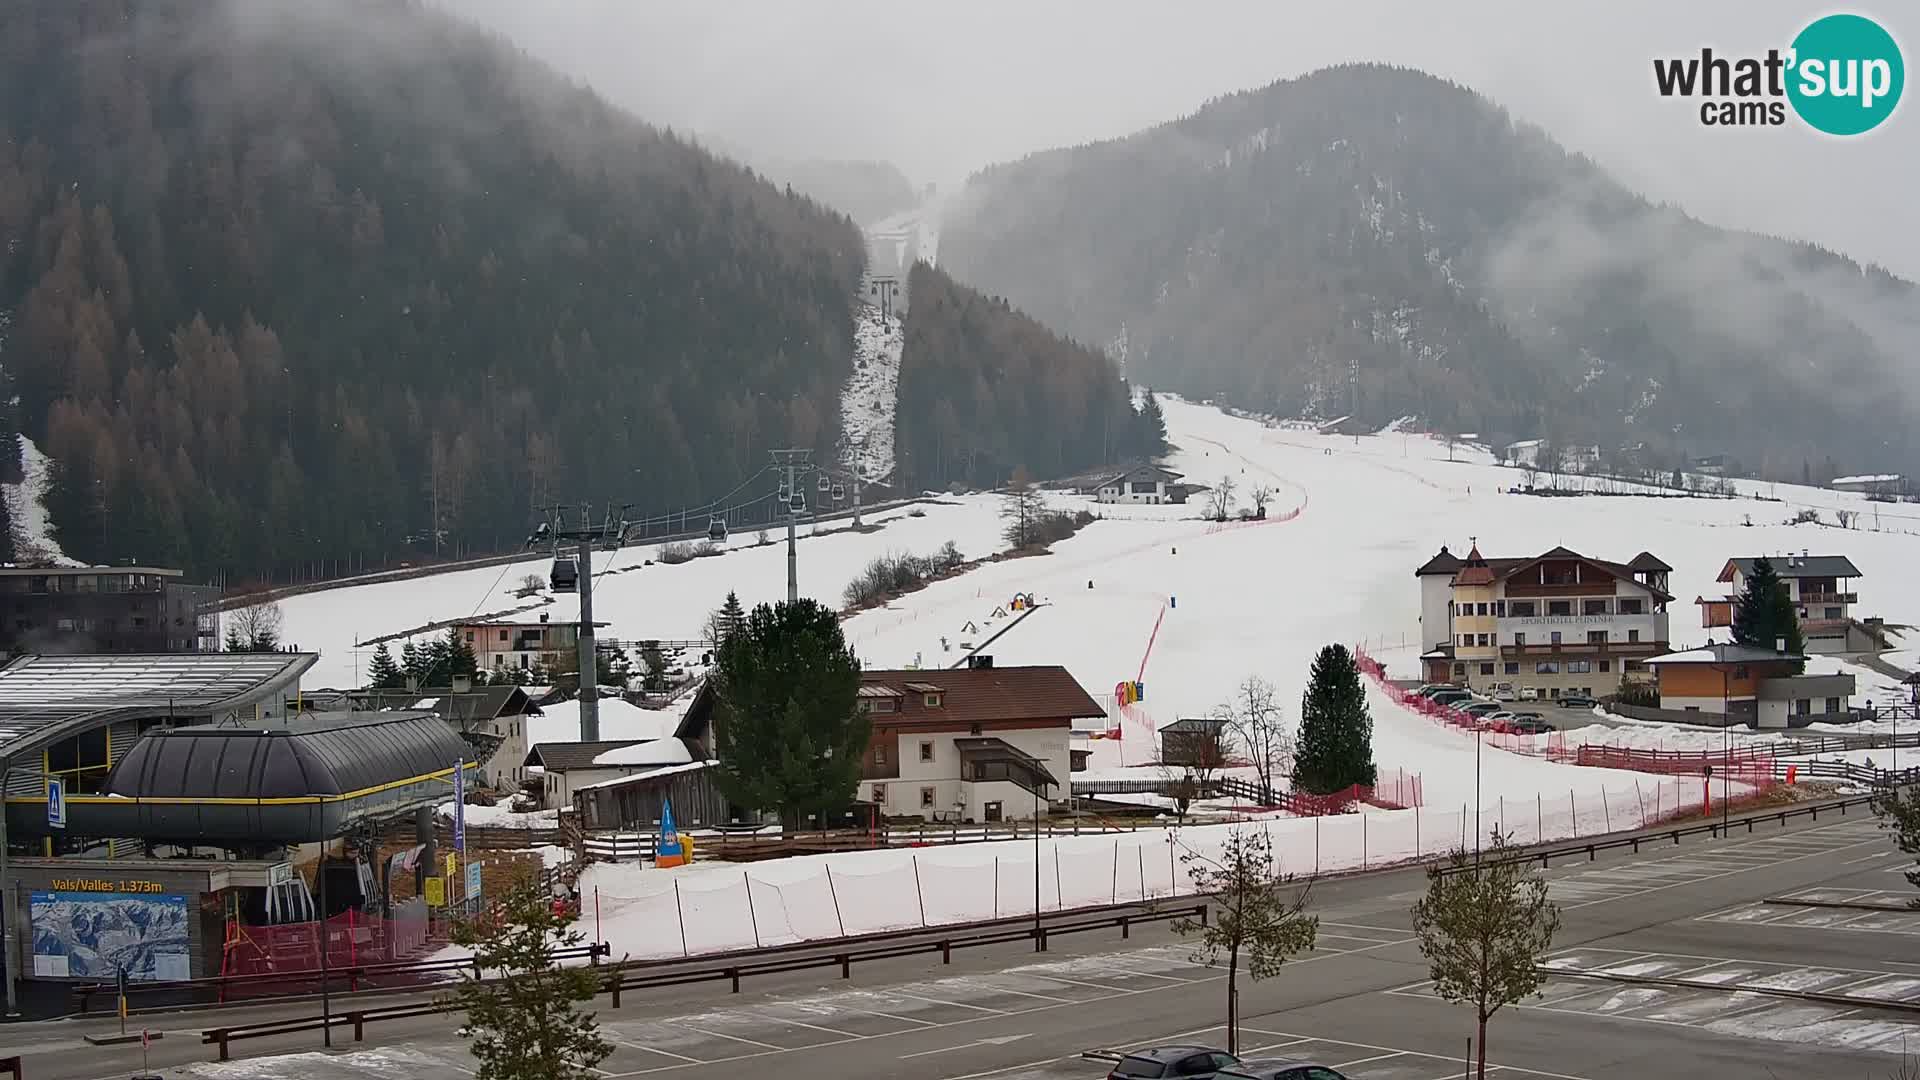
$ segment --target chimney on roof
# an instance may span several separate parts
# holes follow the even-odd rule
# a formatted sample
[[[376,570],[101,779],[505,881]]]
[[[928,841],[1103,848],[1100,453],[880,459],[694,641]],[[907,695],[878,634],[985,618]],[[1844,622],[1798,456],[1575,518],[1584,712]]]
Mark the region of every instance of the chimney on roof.
[[[993,669],[993,659],[991,655],[975,654],[968,657],[966,666],[970,669]]]

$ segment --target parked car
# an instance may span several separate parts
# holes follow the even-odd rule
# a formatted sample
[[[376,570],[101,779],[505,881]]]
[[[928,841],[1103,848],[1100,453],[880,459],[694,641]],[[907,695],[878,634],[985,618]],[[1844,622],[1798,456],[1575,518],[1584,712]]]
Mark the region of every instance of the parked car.
[[[1595,707],[1599,704],[1595,699],[1589,696],[1578,694],[1562,695],[1558,700],[1558,704],[1564,708],[1585,708],[1590,709]]]
[[[1529,687],[1520,689],[1518,701],[1534,701],[1540,699],[1540,694],[1537,688]]]
[[[1446,683],[1430,683],[1423,685],[1414,691],[1414,696],[1425,697],[1431,697],[1435,694],[1445,691],[1464,689],[1456,684]]]
[[[1541,713],[1532,711],[1516,710],[1511,713],[1512,717],[1517,720],[1539,720],[1544,717]]]
[[[1222,1050],[1198,1045],[1172,1045],[1133,1051],[1122,1057],[1108,1076],[1108,1080],[1211,1080],[1219,1070],[1239,1064],[1239,1058]]]
[[[1330,1067],[1305,1059],[1277,1057],[1265,1057],[1244,1061],[1232,1067],[1223,1069],[1217,1074],[1223,1080],[1348,1080],[1345,1075]]]
[[[1491,695],[1495,700],[1503,702],[1512,702],[1518,700],[1518,692],[1509,684],[1498,684],[1493,690]]]
[[[1438,704],[1455,706],[1475,700],[1472,694],[1464,690],[1447,690],[1432,695],[1428,699]]]
[[[1537,717],[1521,718],[1517,717],[1507,722],[1509,726],[1515,733],[1528,734],[1542,734],[1557,730],[1555,725]]]
[[[1474,701],[1459,707],[1461,711],[1476,717],[1484,717],[1496,712],[1502,711],[1502,707],[1499,703],[1490,701]]]

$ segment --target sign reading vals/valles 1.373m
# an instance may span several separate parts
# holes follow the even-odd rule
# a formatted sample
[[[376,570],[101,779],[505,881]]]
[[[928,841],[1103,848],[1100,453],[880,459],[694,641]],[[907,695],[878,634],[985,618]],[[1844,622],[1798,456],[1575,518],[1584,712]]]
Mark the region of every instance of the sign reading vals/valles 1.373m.
[[[189,910],[185,896],[58,889],[30,893],[29,905],[33,971],[35,977],[113,979],[123,970],[130,981],[170,981],[190,978]],[[80,884],[112,885],[117,883],[88,881]]]

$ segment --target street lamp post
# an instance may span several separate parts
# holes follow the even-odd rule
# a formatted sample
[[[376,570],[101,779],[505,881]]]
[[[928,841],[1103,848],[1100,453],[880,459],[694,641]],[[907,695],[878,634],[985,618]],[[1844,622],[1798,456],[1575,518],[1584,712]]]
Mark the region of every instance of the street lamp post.
[[[1482,836],[1481,813],[1481,746],[1484,723],[1475,722],[1476,744],[1475,767],[1475,794],[1474,819],[1475,837],[1474,850],[1476,867],[1480,863]]]
[[[1034,824],[1035,868],[1034,882],[1035,900],[1035,952],[1045,951],[1045,942],[1042,928],[1041,911],[1041,860],[1040,827],[1043,784],[1036,779],[1034,784],[1035,804]]]

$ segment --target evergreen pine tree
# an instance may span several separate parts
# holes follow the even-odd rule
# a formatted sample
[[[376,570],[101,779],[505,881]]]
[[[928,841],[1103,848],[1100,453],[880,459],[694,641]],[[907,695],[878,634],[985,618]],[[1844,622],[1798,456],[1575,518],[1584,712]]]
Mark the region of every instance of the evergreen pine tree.
[[[403,644],[400,664],[403,687],[407,677],[414,678],[416,686],[425,685],[425,678],[430,657],[410,639]]]
[[[229,625],[225,632],[224,641],[224,650],[233,653],[247,652],[251,651],[250,644],[241,634],[237,627]]]
[[[1745,576],[1744,588],[1736,600],[1731,630],[1735,643],[1772,651],[1784,640],[1787,653],[1803,655],[1805,643],[1786,583],[1780,579],[1770,560],[1763,556],[1755,560],[1751,572]],[[1796,674],[1805,668],[1802,660],[1793,668]]]
[[[1136,420],[1137,430],[1135,441],[1135,451],[1143,457],[1154,458],[1166,452],[1168,446],[1163,411],[1150,389],[1142,387],[1143,401]]]
[[[1324,646],[1313,661],[1309,686],[1303,697],[1293,777],[1296,787],[1318,794],[1329,794],[1357,785],[1373,786],[1377,775],[1371,747],[1372,724],[1358,670],[1347,648],[1337,643]]]
[[[370,689],[392,689],[404,686],[404,675],[384,641],[376,647],[368,671],[368,684]]]
[[[477,1062],[476,1080],[584,1080],[605,1074],[595,1067],[609,1056],[614,1047],[600,1035],[594,1014],[580,1007],[593,1001],[601,981],[593,967],[562,964],[553,958],[555,949],[577,947],[585,937],[550,901],[538,883],[524,877],[509,888],[504,899],[504,918],[457,922],[453,940],[472,949],[475,970],[504,976],[482,980],[467,973],[453,993],[466,1019],[459,1029]]]
[[[746,618],[745,612],[735,591],[730,590],[718,614],[716,625],[720,633],[720,640],[740,627]]]
[[[793,603],[758,606],[720,648],[713,683],[716,704],[714,723],[721,764],[715,773],[724,792],[737,806],[777,810],[788,827],[798,827],[807,814],[828,815],[843,809],[856,792],[870,733],[868,717],[855,710],[860,669],[833,611],[805,597]]]
[[[472,677],[477,673],[477,662],[474,650],[457,627],[449,627],[443,641],[439,647],[444,659],[435,676],[436,683],[449,684],[452,677],[461,675]]]

